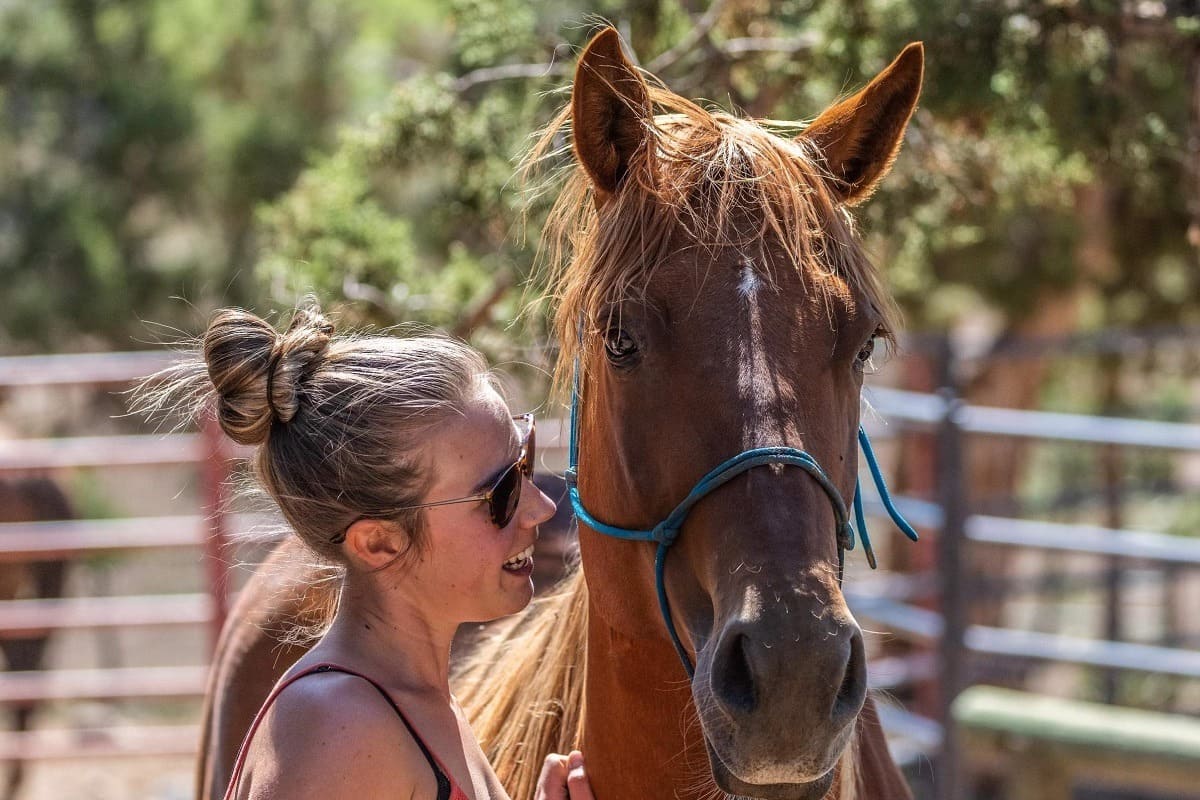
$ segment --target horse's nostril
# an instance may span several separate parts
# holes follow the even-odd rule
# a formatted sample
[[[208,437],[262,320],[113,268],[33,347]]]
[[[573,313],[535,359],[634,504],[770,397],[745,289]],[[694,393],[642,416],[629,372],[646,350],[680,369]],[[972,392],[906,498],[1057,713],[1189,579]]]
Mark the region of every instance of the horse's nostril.
[[[712,700],[728,715],[737,719],[779,713],[779,707],[789,708],[799,724],[815,730],[842,729],[856,717],[865,699],[867,681],[863,637],[856,625],[845,626],[836,637],[823,639],[820,647],[813,647],[811,639],[781,645],[778,640],[759,638],[761,631],[737,621],[727,626],[717,640],[710,668],[709,686]]]
[[[714,694],[718,701],[736,711],[744,713],[752,712],[757,704],[757,695],[753,672],[747,651],[750,641],[744,634],[738,633],[725,637],[718,649],[712,671],[712,686]]]
[[[865,699],[867,681],[866,677],[865,650],[861,631],[855,628],[851,637],[850,651],[843,678],[834,702],[831,716],[835,721],[847,715],[857,715]]]

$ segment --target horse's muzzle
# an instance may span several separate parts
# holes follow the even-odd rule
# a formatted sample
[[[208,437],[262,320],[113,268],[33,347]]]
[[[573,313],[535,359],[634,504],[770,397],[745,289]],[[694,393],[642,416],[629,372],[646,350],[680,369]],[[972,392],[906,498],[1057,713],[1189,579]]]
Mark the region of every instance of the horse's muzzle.
[[[805,784],[817,781],[832,769],[854,731],[855,722],[865,700],[867,686],[863,637],[853,620],[837,622],[828,615],[813,616],[808,609],[796,609],[785,621],[773,614],[756,620],[735,619],[726,624],[718,635],[693,687],[705,734],[725,768],[741,782],[754,785]],[[799,626],[794,624],[797,619],[806,620]]]

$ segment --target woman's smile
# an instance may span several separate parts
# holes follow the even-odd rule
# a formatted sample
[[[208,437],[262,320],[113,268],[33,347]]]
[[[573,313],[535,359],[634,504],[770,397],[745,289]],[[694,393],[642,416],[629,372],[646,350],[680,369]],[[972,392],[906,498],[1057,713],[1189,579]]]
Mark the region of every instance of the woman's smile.
[[[534,561],[533,562],[534,545],[530,544],[529,546],[507,560],[503,565],[503,569],[511,574],[524,578],[528,578],[532,573]]]

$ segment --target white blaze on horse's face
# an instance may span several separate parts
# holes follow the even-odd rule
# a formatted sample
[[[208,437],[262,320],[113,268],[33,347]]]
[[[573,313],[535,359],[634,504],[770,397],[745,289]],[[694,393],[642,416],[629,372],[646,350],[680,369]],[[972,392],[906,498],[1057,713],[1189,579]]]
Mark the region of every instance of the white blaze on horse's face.
[[[757,302],[756,296],[762,285],[762,281],[756,272],[753,260],[746,258],[743,263],[741,278],[738,285],[738,293],[741,298],[752,310],[756,308]]]
[[[579,489],[588,511],[610,524],[643,529],[662,521],[708,471],[750,448],[779,446],[808,451],[846,500],[853,496],[862,358],[885,317],[874,276],[844,211],[867,197],[891,165],[920,92],[922,48],[912,45],[867,88],[821,114],[796,143],[780,141],[756,124],[689,105],[649,86],[623,55],[614,31],[593,39],[580,61],[572,101],[574,147],[592,187],[596,211],[578,278],[564,293],[569,347],[580,315],[597,335],[586,340]],[[710,492],[692,508],[666,563],[664,583],[673,619],[696,664],[691,691],[715,782],[727,793],[748,797],[811,800],[825,796],[864,702],[866,682],[863,638],[844,604],[838,583],[835,517],[828,497],[807,470],[773,464],[752,468]],[[581,527],[580,543],[589,586],[589,613],[624,635],[645,637],[648,625],[664,631],[657,614],[653,546],[612,540]],[[668,668],[658,665],[647,673],[661,678]]]
[[[745,318],[745,326],[739,333],[737,344],[738,352],[738,389],[741,405],[744,410],[743,449],[754,447],[756,438],[765,432],[760,430],[760,420],[765,418],[766,405],[772,402],[770,374],[766,361],[760,294],[763,284],[752,259],[744,258],[737,290]]]

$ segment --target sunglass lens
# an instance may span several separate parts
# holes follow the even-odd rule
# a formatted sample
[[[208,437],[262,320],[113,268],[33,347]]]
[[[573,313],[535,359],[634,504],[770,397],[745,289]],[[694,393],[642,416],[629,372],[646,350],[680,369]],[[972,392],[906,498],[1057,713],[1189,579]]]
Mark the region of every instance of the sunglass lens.
[[[491,501],[491,509],[493,520],[498,527],[505,528],[511,520],[520,501],[521,489],[524,477],[519,465],[514,464],[501,476],[492,492]]]

